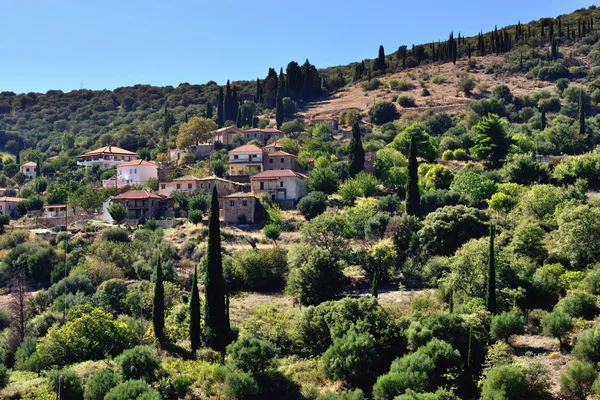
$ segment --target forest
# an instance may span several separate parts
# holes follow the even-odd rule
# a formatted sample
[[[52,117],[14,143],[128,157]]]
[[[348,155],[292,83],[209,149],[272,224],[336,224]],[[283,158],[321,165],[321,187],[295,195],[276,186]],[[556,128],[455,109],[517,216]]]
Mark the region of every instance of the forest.
[[[375,58],[326,69],[290,61],[286,68],[269,68],[264,79],[172,87],[135,86],[108,90],[16,94],[0,92],[0,182],[5,197],[19,196],[16,215],[0,214],[0,397],[4,399],[166,400],[175,399],[449,400],[600,399],[600,149],[600,10],[592,7],[565,15],[502,27],[469,38],[453,31],[446,40],[424,44],[402,44],[391,54],[380,46]],[[269,195],[255,196],[263,220],[250,225],[243,217],[233,224],[219,220],[225,206],[216,189],[174,193],[169,199],[175,217],[143,218],[130,225],[125,207],[112,203],[107,209],[114,223],[101,220],[103,205],[121,190],[101,183],[115,174],[114,168],[76,167],[74,156],[101,146],[120,146],[170,172],[129,189],[159,194],[159,185],[182,176],[226,177],[230,150],[248,143],[266,151],[265,144],[241,134],[249,128],[280,128],[283,137],[269,141],[304,168],[308,192],[290,209]],[[39,218],[44,206],[60,204],[93,218],[71,221],[40,234]],[[235,126],[241,130],[231,144],[216,143],[209,158],[185,151],[212,137],[215,128]],[[24,161],[34,161],[37,177],[29,181],[19,168]],[[314,114],[331,114],[340,125],[311,121]],[[177,160],[166,155],[176,149],[184,154]]]

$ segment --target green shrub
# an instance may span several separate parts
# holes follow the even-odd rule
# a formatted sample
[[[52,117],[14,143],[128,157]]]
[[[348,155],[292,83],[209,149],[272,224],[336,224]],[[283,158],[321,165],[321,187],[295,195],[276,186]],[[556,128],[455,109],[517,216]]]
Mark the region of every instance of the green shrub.
[[[274,365],[274,358],[276,353],[275,348],[269,341],[259,339],[252,335],[243,335],[236,341],[227,347],[227,352],[233,365],[242,370],[254,374],[262,372],[270,368]]]
[[[389,102],[382,102],[376,104],[370,108],[368,113],[371,122],[377,125],[382,125],[388,122],[391,122],[395,120],[399,117],[399,114],[396,107],[393,103]]]
[[[252,374],[245,372],[239,372],[231,372],[226,375],[223,391],[227,399],[235,400],[242,399],[240,400],[251,398],[251,396],[256,395],[259,391],[259,387]]]
[[[200,210],[189,210],[188,213],[188,221],[193,224],[197,225],[202,222],[203,216],[203,212]]]
[[[370,381],[371,376],[371,365],[377,362],[377,357],[375,345],[375,340],[372,335],[365,333],[361,333],[351,330],[342,337],[334,339],[332,346],[323,354],[323,362],[325,374],[329,377],[338,380],[342,380],[356,385]]]
[[[531,154],[516,154],[509,157],[503,168],[503,174],[507,181],[525,185],[528,185],[534,182],[539,183],[546,183],[549,179],[549,171],[547,166],[536,159],[535,155]]]
[[[114,372],[107,370],[102,370],[93,374],[88,380],[85,385],[84,396],[84,400],[103,400],[108,392],[117,385],[118,381],[117,377]]]
[[[442,159],[448,161],[453,160],[455,159],[453,150],[447,149],[449,150],[445,150],[442,154]]]
[[[8,370],[4,364],[0,364],[0,390],[5,388],[9,383],[10,379],[10,374]]]
[[[116,314],[123,313],[125,310],[125,299],[128,291],[127,286],[122,279],[111,279],[102,283],[93,297],[94,303],[107,311]]]
[[[466,152],[464,149],[458,148],[460,149],[456,149],[453,151],[454,159],[458,160],[462,160],[466,158]]]
[[[561,309],[572,317],[591,319],[599,312],[595,302],[595,297],[586,293],[579,291],[575,291],[570,293],[557,304],[555,308]]]
[[[156,391],[152,391],[148,388],[148,384],[141,380],[128,380],[118,385],[109,391],[103,400],[160,400],[160,397]]]
[[[297,207],[298,211],[308,220],[309,220],[321,214],[326,210],[327,206],[326,202],[327,198],[323,192],[313,191],[303,198],[298,202]]]
[[[153,381],[156,377],[155,373],[160,367],[160,358],[159,358],[155,348],[150,346],[136,346],[123,352],[116,360],[120,375],[123,381],[144,379],[148,381]]]
[[[129,232],[124,228],[116,227],[112,227],[102,231],[102,240],[106,241],[117,242],[129,242]]]
[[[411,108],[416,107],[416,103],[414,98],[409,96],[399,96],[397,100],[399,105],[405,108]]]
[[[557,338],[562,346],[564,340],[568,335],[573,326],[572,317],[561,309],[558,309],[548,314],[541,320],[541,324],[543,331],[543,335]]]
[[[287,252],[284,248],[275,247],[270,249],[261,249],[243,250],[234,252],[231,275],[235,285],[246,290],[262,290],[281,289],[284,285],[286,276],[288,272]]]
[[[467,95],[469,95],[473,89],[474,89],[476,84],[474,79],[473,78],[470,74],[463,74],[459,77],[458,86],[458,90],[463,92]]]
[[[343,391],[335,392],[326,392],[316,397],[316,400],[364,400],[365,397],[361,389],[356,389],[354,390]]]
[[[83,381],[73,369],[64,369],[62,370],[52,370],[48,375],[48,382],[56,393],[60,393],[61,398],[72,400],[78,400],[83,399]]]
[[[560,376],[560,392],[569,399],[579,399],[584,400],[592,394],[592,388],[598,375],[593,364],[587,362],[575,361],[573,363],[564,374]]]
[[[510,337],[511,336],[521,334],[524,332],[524,322],[522,317],[518,315],[513,311],[509,311],[498,315],[493,318],[490,329],[490,334],[494,340],[498,340],[502,339],[508,342]]]
[[[379,79],[375,78],[368,81],[364,82],[360,85],[364,91],[370,91],[378,89],[381,85],[381,81]]]

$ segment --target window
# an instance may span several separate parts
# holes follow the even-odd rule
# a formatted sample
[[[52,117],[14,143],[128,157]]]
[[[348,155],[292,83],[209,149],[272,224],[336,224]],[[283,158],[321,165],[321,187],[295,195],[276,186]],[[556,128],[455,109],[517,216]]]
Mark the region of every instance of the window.
[[[132,174],[132,171],[131,168],[129,174]]]
[[[260,189],[263,190],[264,190],[264,182],[260,182]]]
[[[257,136],[256,132],[254,135],[254,138],[258,137]]]
[[[192,189],[192,185],[190,182],[188,185],[188,189]]]
[[[164,189],[162,190],[166,189],[166,184],[161,184],[161,189]]]
[[[209,182],[208,186],[209,190],[211,188],[211,184]]]
[[[251,157],[253,158],[257,158],[257,155],[256,154],[252,154]]]
[[[229,205],[230,203],[230,207],[234,207],[235,205],[235,201],[234,200],[230,200]]]
[[[270,163],[273,163],[273,159],[271,157],[269,160]]]
[[[154,200],[151,201],[151,206],[154,206]]]
[[[250,134],[246,134],[246,138],[249,138],[250,136]]]
[[[26,172],[30,172],[30,169],[28,168],[26,168]]]
[[[282,157],[280,160],[281,163],[284,163],[285,161],[284,157],[283,159]]]
[[[234,160],[238,160],[239,158],[239,156],[237,155],[235,155],[233,156]]]
[[[181,187],[182,186],[178,183],[176,186],[177,189],[180,189]]]
[[[282,180],[280,183],[280,187],[283,187],[284,185]]]
[[[137,169],[134,169],[134,173],[137,174]]]
[[[247,206],[247,200],[243,200],[242,202],[242,206],[245,207]]]

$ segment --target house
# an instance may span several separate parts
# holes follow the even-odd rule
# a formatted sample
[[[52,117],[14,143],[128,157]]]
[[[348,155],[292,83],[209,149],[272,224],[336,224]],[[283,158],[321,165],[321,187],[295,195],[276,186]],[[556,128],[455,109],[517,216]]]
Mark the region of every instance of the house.
[[[272,143],[265,146],[264,148],[267,152],[271,153],[272,152],[278,151],[283,149],[283,147],[280,142],[276,141]]]
[[[150,192],[147,190],[137,190],[133,191],[129,191],[110,198],[109,202],[110,204],[119,203],[128,210],[128,219],[137,220],[143,217],[148,218],[155,218],[160,216],[164,205],[165,200],[163,196]],[[105,207],[105,221],[110,222],[112,219]]]
[[[300,166],[297,160],[297,156],[283,151],[276,151],[265,154],[263,166],[263,170],[283,170],[287,169],[296,171],[301,172],[307,172],[307,169]]]
[[[263,171],[263,158],[267,153],[260,148],[254,145],[244,145],[234,149],[229,152],[229,176],[249,176]]]
[[[232,145],[233,139],[236,135],[240,134],[244,135],[243,131],[238,128],[234,125],[225,127],[219,129],[214,132],[213,143],[219,142],[225,145]]]
[[[107,146],[86,153],[82,155],[77,156],[77,165],[84,166],[100,165],[101,168],[110,168],[123,163],[139,159],[139,157],[136,153],[114,146]]]
[[[330,126],[334,133],[339,131],[339,126],[338,119],[335,118],[328,115],[319,115],[317,116],[313,116],[311,120],[311,124],[314,125],[325,122],[326,123]]]
[[[158,179],[158,165],[154,163],[153,163],[141,159],[127,162],[118,165],[116,169],[116,183],[115,181],[115,177],[111,177],[110,179],[103,181],[103,186],[128,185],[136,184],[143,185],[151,178]]]
[[[225,223],[247,223],[252,224],[255,222],[256,216],[257,199],[253,193],[245,193],[237,192],[239,193],[234,193],[224,196],[223,201],[223,219]]]
[[[34,162],[28,162],[20,166],[20,172],[21,172],[25,175],[27,180],[32,180],[36,178],[37,174],[37,164]]]
[[[285,202],[286,206],[293,206],[297,201],[308,193],[307,180],[307,176],[301,173],[288,169],[283,170],[270,170],[259,173],[250,177],[252,193],[257,195],[268,194],[273,201],[281,202]]]
[[[14,217],[18,215],[17,204],[25,200],[24,198],[12,197],[6,196],[2,196],[0,199],[0,213],[4,214],[8,214]]]
[[[173,192],[187,192],[204,191],[210,194],[216,185],[218,195],[219,203],[222,203],[222,198],[227,195],[243,190],[244,185],[240,184],[236,182],[214,176],[199,178],[189,175],[175,179],[170,182],[161,182],[159,186],[159,194],[166,196],[170,196]]]
[[[257,140],[265,145],[269,142],[271,138],[279,138],[283,137],[283,132],[277,129],[273,128],[254,128],[243,131],[242,132],[245,137],[247,141]]]
[[[48,205],[44,206],[44,210],[43,217],[48,218],[52,218],[65,217],[65,215],[68,217],[74,215],[72,209],[67,207],[67,205],[63,204],[55,204],[53,205]]]

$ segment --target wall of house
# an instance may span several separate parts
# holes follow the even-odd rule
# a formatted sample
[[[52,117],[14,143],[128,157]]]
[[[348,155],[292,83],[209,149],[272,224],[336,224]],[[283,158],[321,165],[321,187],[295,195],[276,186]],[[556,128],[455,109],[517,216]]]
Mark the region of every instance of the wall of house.
[[[237,152],[235,153],[229,153],[229,159],[230,163],[234,163],[255,162],[263,162],[263,152]]]
[[[147,182],[150,178],[158,178],[157,167],[141,166],[131,166],[127,167],[117,167],[117,171],[119,182],[126,182],[130,184],[143,184]]]
[[[12,216],[17,216],[18,212],[17,211],[17,203],[15,202],[0,202],[0,213],[4,214],[8,214]]]
[[[223,216],[224,222],[236,224],[240,215],[245,215],[248,223],[254,223],[255,217],[256,198],[252,197],[243,198],[241,197],[235,197],[231,198],[223,198]],[[246,201],[246,205],[244,205],[244,201]]]
[[[306,179],[303,179],[295,177],[281,177],[276,180],[262,181],[252,181],[252,191],[258,194],[266,192],[270,194],[276,194],[275,200],[297,200],[307,195],[308,191]],[[285,197],[280,197],[277,195],[277,191],[285,188]],[[261,189],[261,183],[263,183],[263,187]]]
[[[28,180],[32,180],[36,178],[37,174],[36,169],[36,167],[21,167],[20,169],[23,174],[26,175],[26,176]]]
[[[297,162],[295,158],[290,156],[271,156],[269,155],[264,157],[263,168],[265,170],[277,170],[288,169],[298,171],[299,167]]]

